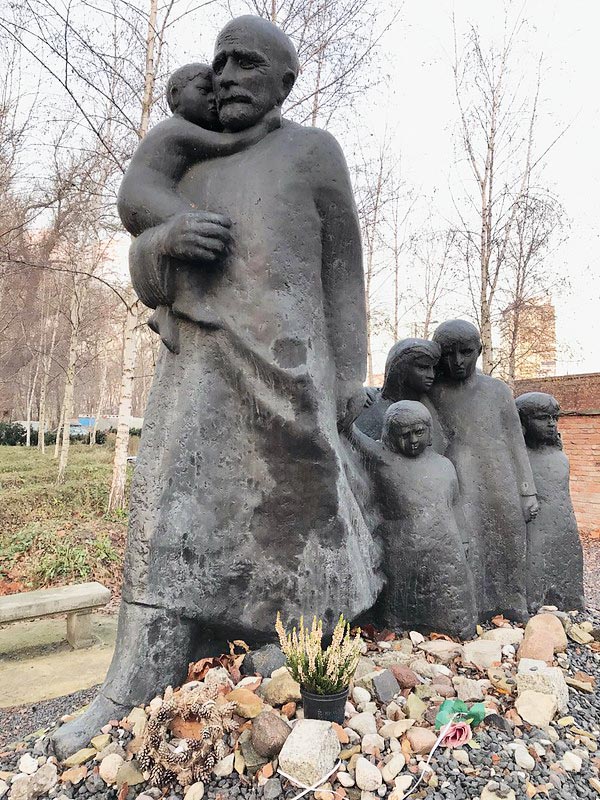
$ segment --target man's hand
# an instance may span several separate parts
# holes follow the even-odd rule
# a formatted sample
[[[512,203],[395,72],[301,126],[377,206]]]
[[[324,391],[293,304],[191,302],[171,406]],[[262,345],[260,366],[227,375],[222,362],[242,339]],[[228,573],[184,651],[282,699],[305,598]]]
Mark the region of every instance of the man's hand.
[[[231,225],[231,220],[224,216],[203,211],[193,211],[175,215],[164,224],[164,231],[162,245],[162,254],[186,261],[201,261],[213,263],[224,259],[232,242],[230,229]]]
[[[537,516],[539,510],[539,506],[536,495],[530,496],[521,496],[521,503],[522,511],[526,524],[532,520]]]
[[[348,394],[344,391],[338,392],[337,401],[337,423],[339,431],[345,431],[349,429],[355,420],[364,409],[366,401],[366,393],[362,386]]]

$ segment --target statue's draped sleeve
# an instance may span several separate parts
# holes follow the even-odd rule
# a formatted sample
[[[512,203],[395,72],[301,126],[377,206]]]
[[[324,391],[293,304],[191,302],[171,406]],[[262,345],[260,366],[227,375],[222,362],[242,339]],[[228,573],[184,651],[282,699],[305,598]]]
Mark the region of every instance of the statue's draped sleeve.
[[[140,300],[147,306],[154,309],[160,306],[169,306],[173,299],[169,297],[168,282],[168,267],[170,259],[162,251],[162,242],[164,231],[164,225],[159,225],[144,232],[134,239],[130,247],[129,258],[130,272],[133,286]]]
[[[337,383],[347,387],[347,395],[362,387],[365,377],[367,351],[365,293],[360,227],[348,170],[341,148],[332,136],[325,133],[319,153],[319,163],[315,169],[317,206],[322,220],[322,280],[328,324],[329,339],[335,362]]]
[[[515,403],[509,388],[505,386],[505,402],[504,415],[506,422],[506,428],[516,472],[520,496],[533,496],[537,494],[533,475],[524,439],[519,416]]]

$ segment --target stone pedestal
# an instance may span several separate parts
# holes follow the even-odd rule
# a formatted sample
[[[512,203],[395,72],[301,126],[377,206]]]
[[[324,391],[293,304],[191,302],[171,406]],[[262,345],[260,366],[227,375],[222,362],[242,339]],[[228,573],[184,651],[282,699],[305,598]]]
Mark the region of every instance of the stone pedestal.
[[[97,641],[92,632],[92,616],[91,611],[85,611],[81,612],[75,612],[67,614],[67,639],[70,645],[75,649],[79,649],[91,646]]]

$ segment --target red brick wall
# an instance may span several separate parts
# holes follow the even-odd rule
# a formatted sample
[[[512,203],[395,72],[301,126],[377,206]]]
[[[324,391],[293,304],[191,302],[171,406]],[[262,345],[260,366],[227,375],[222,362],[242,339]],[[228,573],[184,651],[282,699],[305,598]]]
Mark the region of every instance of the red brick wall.
[[[551,394],[558,400],[563,415],[559,423],[565,453],[569,456],[571,471],[571,494],[580,531],[600,539],[600,372],[592,374],[521,380],[515,383],[515,396],[528,391],[539,391]]]

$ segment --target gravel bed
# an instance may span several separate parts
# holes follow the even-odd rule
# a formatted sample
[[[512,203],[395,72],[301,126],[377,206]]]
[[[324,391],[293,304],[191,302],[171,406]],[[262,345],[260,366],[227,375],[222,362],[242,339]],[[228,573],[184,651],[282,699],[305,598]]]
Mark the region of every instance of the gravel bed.
[[[5,708],[0,708],[0,749],[12,742],[18,741],[39,730],[53,727],[58,719],[64,715],[72,712],[91,701],[99,687],[93,687],[64,696],[27,705]]]
[[[584,581],[586,601],[589,608],[600,611],[600,538],[582,537],[582,541],[584,556]]]

